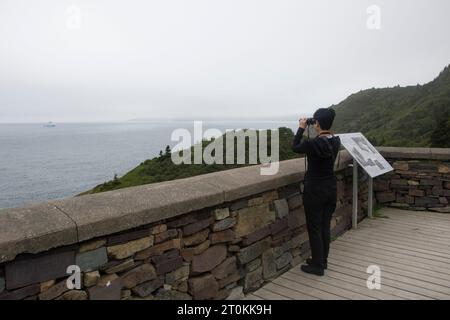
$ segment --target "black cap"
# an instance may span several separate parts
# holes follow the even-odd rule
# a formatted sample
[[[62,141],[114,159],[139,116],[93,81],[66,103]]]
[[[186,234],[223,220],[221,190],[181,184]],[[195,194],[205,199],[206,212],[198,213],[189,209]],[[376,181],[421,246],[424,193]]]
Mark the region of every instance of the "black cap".
[[[319,122],[321,128],[325,130],[329,130],[331,127],[333,123],[335,116],[335,110],[331,108],[320,108],[314,113],[313,118]]]

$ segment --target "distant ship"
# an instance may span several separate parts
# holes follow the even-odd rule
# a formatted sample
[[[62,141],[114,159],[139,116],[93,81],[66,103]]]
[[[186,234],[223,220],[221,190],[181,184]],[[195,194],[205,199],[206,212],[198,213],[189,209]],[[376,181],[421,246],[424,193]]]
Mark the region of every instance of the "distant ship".
[[[44,127],[49,127],[47,128],[56,127],[56,125],[52,122],[51,121],[49,122],[45,124],[44,123]]]

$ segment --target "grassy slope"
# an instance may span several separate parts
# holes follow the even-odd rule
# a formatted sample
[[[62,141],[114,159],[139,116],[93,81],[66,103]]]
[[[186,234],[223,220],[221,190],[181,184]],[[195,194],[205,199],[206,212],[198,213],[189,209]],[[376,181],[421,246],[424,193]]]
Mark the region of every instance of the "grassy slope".
[[[438,121],[446,112],[450,112],[450,68],[446,67],[435,80],[422,86],[414,86],[364,90],[350,96],[339,104],[334,106],[336,113],[334,128],[335,132],[354,132],[359,131],[366,135],[375,145],[398,146],[432,146],[431,136]]]
[[[433,146],[450,147],[450,69],[448,66],[434,81],[422,86],[415,86],[365,90],[352,95],[334,107],[336,111],[336,117],[333,129],[336,132],[363,132],[374,145],[399,146]],[[169,152],[145,161],[122,177],[114,179],[98,186],[85,193],[93,193],[133,186],[177,179],[223,170],[239,167],[244,165],[223,165],[189,164],[176,165],[172,163]],[[298,156],[292,152],[291,145],[294,133],[289,128],[280,128],[280,160],[292,159]],[[203,147],[207,146],[212,141],[203,141]],[[436,140],[432,144],[432,137],[442,137]],[[440,131],[436,130],[439,124]]]
[[[126,174],[122,177],[109,181],[97,186],[93,189],[84,193],[94,193],[123,188],[133,186],[178,179],[213,172],[235,168],[250,165],[248,162],[248,155],[246,155],[246,164],[214,164],[210,165],[204,164],[187,164],[175,165],[171,159],[170,153],[166,152],[161,155],[152,159],[147,160]],[[280,160],[285,160],[299,157],[291,149],[294,134],[290,128],[279,128],[280,145],[279,154]],[[203,148],[212,142],[210,139],[203,141]],[[269,151],[270,149],[270,139],[268,139]]]

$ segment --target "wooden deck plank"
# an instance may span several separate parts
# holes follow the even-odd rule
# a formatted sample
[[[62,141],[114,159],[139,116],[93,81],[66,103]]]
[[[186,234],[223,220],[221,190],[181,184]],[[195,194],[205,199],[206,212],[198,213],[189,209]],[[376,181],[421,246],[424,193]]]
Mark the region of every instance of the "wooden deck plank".
[[[303,273],[298,266],[283,274],[272,282],[251,294],[251,296],[266,299],[412,299],[450,299],[450,215],[427,212],[407,211],[389,208],[382,208],[379,213],[389,218],[364,219],[359,225],[358,229],[349,231],[334,241],[331,246],[328,268],[323,277]],[[371,290],[367,288],[366,281],[369,276],[366,272],[366,268],[373,263],[381,267],[381,290]]]
[[[407,259],[411,258],[413,262],[414,261],[419,261],[421,260],[429,262],[433,265],[437,265],[447,269],[448,263],[447,258],[437,255],[433,252],[427,253],[421,249],[417,249],[410,246],[397,245],[397,244],[391,242],[377,241],[367,238],[363,238],[366,240],[363,242],[361,237],[348,236],[344,239],[342,239],[338,242],[333,242],[331,246],[335,245],[339,245],[349,247],[362,248],[367,250],[386,254],[394,256],[400,258],[402,257]]]
[[[264,288],[276,293],[282,295],[291,299],[300,300],[318,300],[320,299],[300,291],[293,290],[293,288],[292,283],[285,283],[282,279],[278,279],[278,281],[275,281],[267,284]]]
[[[418,233],[422,230],[414,228],[406,230],[402,230],[398,228],[390,226],[385,226],[378,222],[369,221],[358,228],[365,231],[369,234],[373,234],[375,231],[380,232],[389,235],[393,235],[398,237],[402,236],[406,239],[417,240],[427,243],[431,245],[435,245],[438,247],[442,247],[446,249],[450,249],[450,244],[442,241],[450,240],[450,236],[448,237],[441,237],[437,235],[431,235]]]
[[[328,283],[332,283],[335,287],[351,291],[369,297],[376,299],[395,300],[400,300],[400,298],[396,296],[380,291],[367,288],[366,284],[366,280],[357,279],[357,281],[345,281],[348,279],[344,279],[334,278],[330,277],[328,271],[325,277],[319,277],[312,275],[304,273],[299,269],[293,269],[289,271],[297,275],[305,277],[309,279],[321,282]]]
[[[356,259],[364,263],[368,266],[372,264],[378,265],[383,270],[411,277],[413,279],[423,280],[432,283],[446,287],[450,289],[450,280],[442,275],[423,270],[424,269],[416,268],[411,265],[401,264],[380,259],[376,258],[376,259],[370,257],[364,256],[364,252],[351,252],[337,249],[333,249],[333,252],[340,255],[340,257]]]
[[[415,284],[411,282],[407,282],[394,278],[382,276],[382,284],[380,285],[386,284],[418,295],[428,297],[434,299],[447,299],[446,295],[442,295],[439,293],[435,293],[434,291],[419,287]],[[367,280],[368,275],[365,271],[365,268],[360,266],[356,266],[352,264],[347,264],[340,261],[331,259],[329,260],[329,264],[334,267],[338,267],[346,270],[359,273],[364,274]]]
[[[437,261],[433,255],[424,255],[409,249],[399,248],[394,247],[383,244],[377,244],[370,242],[361,243],[361,240],[357,238],[353,239],[349,237],[350,238],[343,239],[338,242],[332,243],[331,247],[338,245],[345,246],[349,248],[354,248],[355,250],[362,249],[371,252],[386,255],[400,259],[404,259],[411,262],[421,262],[428,265],[436,266],[442,268],[443,272],[448,274],[448,263]]]
[[[415,293],[408,290],[408,286],[401,282],[389,279],[383,279],[382,284],[381,291],[387,290],[386,291],[401,297],[412,300],[433,300],[433,298]],[[330,270],[332,275],[334,271],[337,272],[341,275],[348,275],[352,277],[363,279],[365,281],[367,280],[368,274],[362,271],[358,271],[344,267],[339,266],[339,265],[334,263],[334,261],[329,261],[328,267],[327,274]]]
[[[261,298],[265,300],[293,300],[289,298],[281,295],[280,295],[269,290],[264,287],[263,287],[254,292],[253,295],[254,295]]]
[[[339,244],[345,245],[349,247],[355,246],[362,247],[368,251],[381,251],[385,252],[394,257],[405,258],[409,259],[412,261],[420,261],[445,268],[448,268],[450,262],[446,259],[432,255],[428,255],[425,253],[414,251],[412,247],[404,246],[399,247],[391,244],[389,242],[377,241],[370,239],[365,239],[364,243],[362,238],[356,238],[349,236],[344,239],[340,240]],[[334,242],[331,247],[335,245]]]
[[[358,300],[373,300],[375,299],[346,289],[338,288],[332,283],[323,283],[315,279],[310,279],[299,274],[287,273],[280,277],[292,280],[292,276],[301,281],[301,283],[316,289],[324,291],[347,299]]]
[[[429,211],[425,211],[405,210],[397,208],[383,208],[382,210],[387,213],[390,214],[398,216],[406,216],[406,214],[408,218],[419,218],[428,219],[428,218],[436,220],[437,219],[446,220],[450,220],[450,216],[448,214],[444,213],[435,212]]]
[[[388,246],[395,248],[406,249],[410,251],[423,253],[426,255],[431,255],[439,257],[444,258],[450,261],[450,254],[448,253],[450,250],[444,247],[440,248],[434,245],[428,244],[424,244],[423,242],[415,240],[411,240],[406,238],[401,239],[400,236],[394,236],[385,234],[381,231],[378,235],[366,233],[353,233],[346,236],[346,237],[340,240],[344,241],[350,238],[355,239],[361,241],[364,239],[371,242]]]
[[[263,298],[256,296],[250,293],[251,294],[247,294],[244,299],[245,300],[264,300]]]
[[[401,216],[407,216],[408,218],[412,218],[417,217],[415,218],[425,219],[430,218],[434,220],[438,219],[445,220],[450,220],[450,215],[443,213],[434,212],[428,211],[417,211],[405,210],[393,208],[384,208],[381,210],[385,213],[392,215]]]
[[[387,215],[382,217],[378,216],[373,219],[381,222],[389,222],[392,226],[407,227],[413,228],[422,227],[426,230],[430,232],[442,231],[446,232],[450,227],[450,223],[447,221],[438,220],[434,221],[430,221],[425,219],[411,219],[406,217],[402,217],[394,215]]]
[[[328,291],[319,290],[313,287],[308,286],[299,279],[294,275],[291,275],[288,271],[286,273],[274,280],[273,281],[274,283],[281,284],[285,286],[290,286],[291,289],[301,292],[304,292],[312,296],[322,300],[326,299],[335,300],[348,300],[348,299],[338,295],[327,292]]]
[[[372,228],[369,233],[367,231],[367,237],[371,236],[379,239],[383,236],[389,237],[391,239],[395,242],[402,244],[406,244],[407,243],[411,244],[415,243],[419,243],[419,246],[416,248],[421,248],[425,247],[431,249],[435,252],[440,253],[445,255],[449,255],[450,249],[450,245],[446,244],[450,241],[450,239],[440,239],[435,241],[437,242],[430,241],[418,235],[413,240],[411,235],[407,235],[399,231],[385,232],[385,230],[381,230],[376,234]],[[365,231],[367,230],[368,226],[360,227],[360,230]],[[353,234],[347,236],[356,236],[360,234],[355,233],[351,233]]]
[[[336,244],[332,246],[332,250],[340,250],[344,251],[344,254],[355,253],[366,261],[377,261],[377,262],[411,271],[414,271],[420,273],[425,273],[433,277],[444,280],[450,281],[450,270],[433,266],[433,265],[416,262],[412,265],[410,260],[396,257],[393,257],[387,253],[383,252],[379,253],[372,250],[370,251],[364,250],[366,249],[362,247],[350,246],[340,246],[340,244]]]
[[[450,219],[445,219],[445,220],[434,218],[426,218],[426,215],[419,218],[414,217],[408,214],[408,216],[388,213],[381,215],[377,215],[371,220],[378,220],[382,222],[387,222],[389,221],[396,224],[401,226],[404,225],[411,225],[428,226],[432,227],[437,226],[447,228],[450,226]]]
[[[450,292],[446,290],[447,294],[440,291],[446,291],[439,288],[436,288],[436,286],[427,282],[422,281],[384,271],[382,271],[382,281],[389,279],[396,280],[408,284],[412,285],[414,288],[413,292],[429,296],[430,297],[437,297],[440,299],[450,299]],[[334,263],[352,269],[360,271],[362,270],[365,271],[367,267],[367,264],[353,259],[348,259],[333,255],[330,255],[330,259],[332,259]]]
[[[331,278],[340,280],[345,281],[349,283],[355,284],[359,286],[363,285],[366,290],[369,290],[366,286],[367,274],[348,274],[334,268],[330,266],[327,271],[327,276]],[[424,296],[419,296],[403,290],[384,284],[383,285],[381,290],[371,290],[375,292],[381,292],[388,295],[392,296],[391,300],[408,300],[422,298],[428,298]],[[382,298],[381,294],[379,298]]]
[[[428,215],[428,213],[424,213],[416,214],[409,211],[406,214],[398,211],[396,212],[389,210],[385,216],[387,216],[391,218],[395,218],[399,220],[404,220],[409,223],[410,222],[416,222],[418,221],[430,224],[431,225],[436,224],[440,224],[448,226],[450,225],[450,217],[446,214],[432,215]]]
[[[389,233],[395,232],[398,235],[402,234],[406,236],[411,235],[415,235],[416,239],[427,240],[437,244],[439,246],[444,246],[448,248],[447,244],[450,239],[450,231],[442,232],[433,232],[435,231],[430,232],[420,227],[398,227],[391,224],[385,226],[380,223],[376,223],[368,223],[363,225],[362,227],[372,227],[372,232],[376,230],[377,231]]]
[[[422,232],[422,228],[418,227],[410,228],[408,227],[404,228],[400,228],[391,224],[384,225],[383,223],[376,221],[366,221],[368,222],[363,224],[358,228],[366,230],[368,233],[381,232],[391,235],[393,234],[397,236],[401,235],[414,240],[420,240],[428,242],[447,249],[450,247],[447,242],[441,242],[444,240],[450,240],[450,233],[440,234],[433,234]]]
[[[388,222],[393,226],[397,226],[400,228],[405,227],[416,228],[420,228],[427,232],[441,234],[445,235],[450,229],[447,225],[447,222],[444,223],[428,224],[419,220],[405,220],[391,216],[388,216],[388,218],[379,218],[375,220],[384,220],[384,222]]]

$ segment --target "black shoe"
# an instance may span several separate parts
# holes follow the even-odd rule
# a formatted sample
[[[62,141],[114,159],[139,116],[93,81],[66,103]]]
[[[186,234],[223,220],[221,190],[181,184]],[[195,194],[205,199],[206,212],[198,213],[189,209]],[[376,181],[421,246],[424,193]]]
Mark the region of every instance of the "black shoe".
[[[312,264],[312,258],[307,258],[306,261],[307,264],[310,265]],[[324,269],[327,269],[327,262],[325,262],[323,263]]]
[[[324,274],[324,269],[311,265],[302,265],[301,268],[302,271],[306,273],[318,275],[319,276],[323,276]]]

